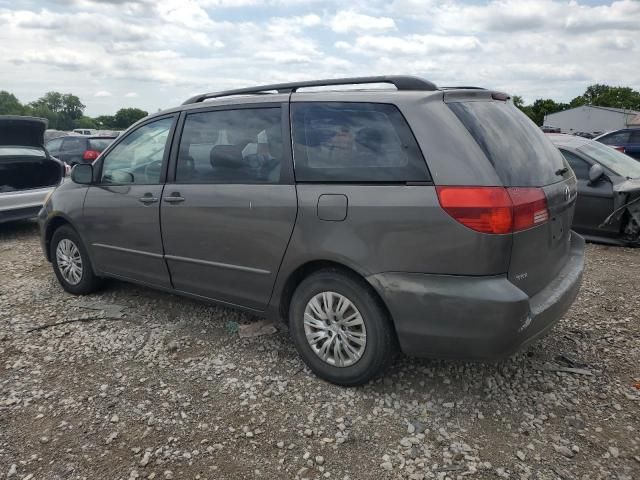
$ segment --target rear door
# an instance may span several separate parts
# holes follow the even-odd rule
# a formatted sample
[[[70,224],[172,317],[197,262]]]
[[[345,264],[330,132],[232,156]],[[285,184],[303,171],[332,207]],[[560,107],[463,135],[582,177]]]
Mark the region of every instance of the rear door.
[[[161,287],[170,287],[169,275],[164,261],[160,227],[160,202],[165,179],[165,172],[176,115],[148,121],[126,135],[96,163],[98,180],[88,188],[83,211],[83,223],[86,238],[93,253],[92,257],[100,271],[115,276]]]
[[[295,222],[297,210],[296,189],[293,180],[287,102],[205,109],[185,113],[179,145],[174,149],[169,181],[162,196],[161,220],[165,257],[175,289],[208,298],[261,311],[266,307]]]
[[[545,286],[556,276],[567,260],[570,246],[570,232],[577,193],[577,183],[572,171],[568,169],[559,151],[533,122],[514,106],[504,101],[489,100],[455,101],[448,104],[450,108],[467,129],[492,164],[504,187],[508,188],[512,198],[532,193],[543,193],[546,201],[547,213],[541,209],[538,224],[530,228],[514,233],[509,270],[509,279],[528,295],[533,295]]]

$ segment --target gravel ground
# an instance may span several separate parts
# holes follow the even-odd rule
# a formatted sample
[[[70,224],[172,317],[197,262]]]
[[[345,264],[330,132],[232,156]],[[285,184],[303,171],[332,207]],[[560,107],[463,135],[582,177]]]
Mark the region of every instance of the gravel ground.
[[[640,250],[588,245],[585,281],[575,305],[550,336],[508,360],[492,364],[452,362],[400,358],[382,379],[360,388],[344,389],[317,380],[301,363],[285,332],[245,340],[237,336],[238,325],[257,320],[233,310],[211,306],[119,282],[109,282],[99,294],[80,298],[62,291],[40,250],[34,223],[0,225],[0,479],[101,479],[380,478],[640,479]]]

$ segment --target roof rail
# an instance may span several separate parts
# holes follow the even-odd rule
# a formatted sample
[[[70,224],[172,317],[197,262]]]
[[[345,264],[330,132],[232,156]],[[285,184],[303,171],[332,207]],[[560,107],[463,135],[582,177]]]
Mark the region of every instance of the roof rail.
[[[387,83],[392,84],[399,90],[405,91],[409,90],[418,91],[434,91],[438,89],[435,84],[427,80],[412,76],[406,76],[395,75],[391,76],[375,76],[332,79],[306,81],[266,85],[201,94],[190,98],[182,104],[184,105],[202,102],[207,99],[246,94],[262,94],[271,91],[276,91],[279,93],[291,93],[296,91],[301,88],[340,85],[353,85],[364,84]]]
[[[481,90],[487,90],[483,87],[471,86],[448,86],[446,87],[440,87],[441,90],[445,90],[462,89]]]

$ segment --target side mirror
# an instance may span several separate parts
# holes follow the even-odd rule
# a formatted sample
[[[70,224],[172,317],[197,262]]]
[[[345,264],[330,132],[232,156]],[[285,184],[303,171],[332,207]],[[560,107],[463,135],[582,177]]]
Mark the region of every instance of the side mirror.
[[[589,183],[592,184],[596,183],[599,180],[604,176],[604,171],[601,165],[599,164],[595,164],[593,165],[592,165],[589,171]]]
[[[90,185],[93,181],[93,166],[90,164],[76,164],[72,169],[71,174],[71,178],[74,183],[85,185]]]

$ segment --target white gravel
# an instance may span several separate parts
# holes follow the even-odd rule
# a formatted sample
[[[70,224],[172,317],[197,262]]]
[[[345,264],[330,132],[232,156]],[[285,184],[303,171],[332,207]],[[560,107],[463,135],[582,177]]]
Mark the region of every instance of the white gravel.
[[[551,335],[522,353],[494,365],[401,358],[382,379],[360,388],[343,389],[318,380],[301,363],[285,332],[241,340],[237,325],[257,320],[236,311],[211,306],[120,282],[109,282],[99,294],[81,298],[63,293],[42,255],[33,223],[0,225],[0,479],[242,479],[246,478],[425,479],[640,479],[640,250],[588,245],[585,283],[575,305]],[[32,330],[68,320],[74,322]]]

